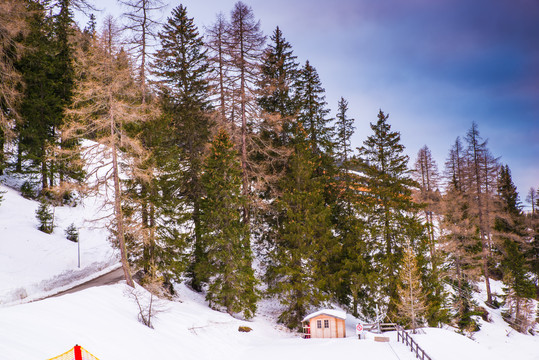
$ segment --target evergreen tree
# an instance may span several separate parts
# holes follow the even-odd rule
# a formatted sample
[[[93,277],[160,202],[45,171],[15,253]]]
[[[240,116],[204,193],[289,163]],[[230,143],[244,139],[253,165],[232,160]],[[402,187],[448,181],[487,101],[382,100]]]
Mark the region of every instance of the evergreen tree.
[[[334,129],[330,124],[332,119],[327,117],[330,110],[326,108],[325,93],[316,69],[307,61],[302,69],[300,70],[296,84],[296,99],[299,111],[297,117],[297,122],[306,133],[306,137],[312,152],[319,156],[323,154],[328,154],[333,150],[334,144]]]
[[[45,6],[38,2],[31,1],[27,5],[27,9],[32,15],[28,17],[28,32],[23,41],[23,45],[30,50],[17,62],[17,68],[20,72],[25,85],[19,111],[21,118],[17,128],[19,139],[19,148],[18,171],[22,161],[21,154],[32,161],[34,169],[40,173],[42,189],[46,189],[51,181],[52,171],[51,164],[48,160],[49,153],[48,148],[56,142],[57,135],[55,130],[61,123],[63,108],[63,101],[58,90],[56,78],[59,59],[55,58],[57,47],[53,34],[53,20],[52,16],[47,16]]]
[[[361,192],[365,190],[358,172],[352,171],[353,163],[351,144],[351,137],[354,131],[354,119],[348,117],[348,102],[342,97],[338,104],[338,110],[336,124],[336,145],[335,156],[338,167],[334,177],[330,184],[337,195],[333,207],[332,219],[335,228],[336,238],[340,246],[340,251],[336,252],[336,258],[332,260],[333,267],[330,271],[332,275],[332,290],[340,303],[350,306],[352,313],[357,316],[359,307],[365,297],[365,292],[368,288],[368,284],[371,279],[369,265],[370,260],[367,255],[365,223],[364,216],[367,210],[361,198]]]
[[[78,242],[79,240],[79,234],[78,230],[73,223],[69,225],[69,227],[65,230],[66,238],[69,240],[73,242]]]
[[[281,30],[277,27],[270,38],[271,42],[265,50],[262,56],[261,74],[259,84],[261,95],[258,100],[259,104],[264,111],[271,114],[278,114],[282,122],[281,129],[282,137],[289,136],[291,118],[296,112],[296,105],[294,99],[294,87],[298,72],[298,64],[295,60],[297,57],[293,54],[292,47],[284,37]],[[286,137],[281,140],[286,143]]]
[[[386,305],[389,313],[394,315],[398,298],[397,287],[398,283],[398,270],[403,258],[403,246],[409,240],[413,247],[419,246],[423,240],[422,227],[413,215],[419,209],[412,199],[412,189],[418,185],[411,179],[407,167],[408,157],[403,154],[405,148],[400,142],[400,134],[391,130],[391,126],[387,122],[388,116],[379,111],[377,124],[370,124],[374,134],[368,137],[359,151],[359,158],[358,169],[362,174],[366,190],[364,194],[364,200],[369,206],[369,214],[366,221],[370,239],[368,251],[372,256],[374,270],[377,274],[377,288],[371,289],[372,301],[381,305]],[[389,298],[389,303],[381,304],[383,298]]]
[[[252,152],[251,158],[259,173],[264,174],[263,180],[257,190],[258,198],[255,221],[252,232],[256,233],[259,229],[259,240],[264,252],[269,247],[273,246],[277,232],[264,230],[268,226],[274,229],[280,220],[275,200],[282,196],[281,181],[287,169],[287,164],[292,151],[291,142],[291,125],[294,120],[293,116],[295,111],[293,88],[297,73],[297,64],[290,45],[283,36],[282,31],[277,27],[270,39],[271,39],[262,56],[261,72],[259,81],[258,104],[262,110],[260,114],[261,118],[260,125],[256,139],[257,151]]]
[[[299,328],[302,319],[310,308],[320,305],[328,296],[323,290],[328,287],[327,267],[331,254],[330,242],[332,238],[329,208],[325,206],[321,178],[316,176],[315,169],[319,161],[312,153],[306,141],[297,144],[295,152],[291,157],[288,174],[283,180],[283,194],[277,205],[282,215],[281,220],[278,225],[275,248],[272,254],[272,264],[268,271],[271,278],[270,284],[270,293],[276,294],[285,308],[284,312],[279,316],[279,321],[285,324],[290,328]]]
[[[528,323],[527,318],[530,315],[523,312],[529,299],[535,296],[534,285],[528,274],[529,269],[527,265],[525,248],[527,244],[525,240],[529,236],[526,232],[525,224],[518,196],[517,189],[512,180],[510,169],[507,165],[502,165],[500,169],[498,184],[498,196],[501,206],[501,210],[496,218],[495,227],[498,236],[503,244],[503,253],[502,266],[504,273],[504,281],[508,287],[507,290],[506,302],[509,306],[509,310],[512,320],[520,325]],[[518,330],[522,332],[527,332],[527,326],[518,326]]]
[[[201,179],[202,163],[205,147],[210,139],[210,130],[213,124],[210,115],[209,88],[207,79],[209,68],[206,52],[203,48],[203,43],[192,18],[187,17],[186,8],[181,5],[172,11],[172,15],[168,20],[159,36],[161,40],[161,49],[157,51],[154,65],[155,73],[160,81],[163,103],[164,117],[169,120],[166,130],[169,134],[163,138],[157,150],[161,160],[161,173],[168,175],[162,176],[169,193],[183,194],[181,197],[173,197],[170,201],[172,206],[183,210],[178,221],[184,225],[192,221],[194,226],[188,235],[190,241],[193,245],[193,257],[189,269],[191,287],[200,292],[202,284],[207,279],[194,271],[205,256],[202,249],[200,235],[200,202],[202,191]]]
[[[256,281],[252,267],[252,255],[248,227],[242,218],[242,208],[246,200],[241,191],[242,178],[240,165],[237,160],[237,153],[229,136],[225,130],[220,130],[212,142],[209,155],[205,161],[202,182],[205,191],[205,195],[201,202],[201,237],[206,255],[206,262],[197,264],[199,273],[205,272],[208,281],[207,298],[211,306],[224,307],[230,314],[242,312],[244,317],[249,318],[253,316],[256,310],[256,304],[258,297],[255,287]]]
[[[38,229],[43,232],[49,234],[53,232],[54,226],[54,212],[50,209],[50,205],[45,198],[41,198],[38,208],[36,211],[36,218],[40,221],[40,225]]]

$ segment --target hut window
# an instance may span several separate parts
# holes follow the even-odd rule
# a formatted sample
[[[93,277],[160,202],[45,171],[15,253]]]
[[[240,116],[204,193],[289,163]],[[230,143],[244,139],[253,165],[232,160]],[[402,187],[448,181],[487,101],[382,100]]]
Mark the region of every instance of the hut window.
[[[329,320],[324,320],[324,328],[329,328]]]
[[[321,320],[317,320],[317,328],[322,328],[322,324]]]

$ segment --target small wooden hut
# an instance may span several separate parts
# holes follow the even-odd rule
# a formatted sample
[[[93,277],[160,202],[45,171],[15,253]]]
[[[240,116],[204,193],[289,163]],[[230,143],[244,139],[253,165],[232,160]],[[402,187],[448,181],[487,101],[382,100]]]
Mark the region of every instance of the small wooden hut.
[[[346,337],[346,330],[345,325],[346,313],[337,310],[329,309],[324,309],[311,314],[302,319],[305,338],[342,338]]]

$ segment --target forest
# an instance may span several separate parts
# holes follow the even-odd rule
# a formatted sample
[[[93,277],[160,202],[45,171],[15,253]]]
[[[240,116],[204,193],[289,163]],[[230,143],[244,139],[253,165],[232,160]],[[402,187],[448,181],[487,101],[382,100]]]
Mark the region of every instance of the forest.
[[[418,150],[416,158],[410,160],[385,111],[372,115],[371,132],[361,146],[354,149],[351,144],[355,120],[348,110],[348,99],[341,97],[333,114],[317,71],[310,61],[300,64],[279,26],[267,37],[250,7],[239,0],[227,15],[219,14],[211,27],[199,30],[183,4],[174,8],[162,24],[156,19],[163,6],[158,0],[124,0],[125,12],[121,22],[108,15],[100,25],[93,14],[83,29],[73,18],[76,11],[92,12],[93,6],[84,0],[1,0],[0,5],[0,176],[22,176],[21,195],[41,201],[38,215],[44,232],[52,231],[50,207],[76,205],[81,197],[101,194],[109,221],[110,240],[119,250],[127,284],[133,286],[133,279],[158,294],[173,293],[173,283],[184,282],[196,291],[204,293],[211,307],[248,319],[254,316],[260,298],[277,298],[283,309],[278,320],[292,329],[300,329],[302,319],[313,309],[334,304],[367,321],[374,319],[377,306],[391,320],[413,328],[451,323],[465,333],[478,330],[477,317],[485,313],[472,298],[479,283],[486,288],[488,304],[506,309],[506,321],[523,334],[532,329],[538,315],[533,302],[539,295],[539,196],[533,187],[525,195],[532,210],[525,212],[508,166],[492,153],[475,122],[458,139],[448,140],[448,156],[440,171],[427,145]],[[505,295],[490,290],[491,280],[504,281]]]

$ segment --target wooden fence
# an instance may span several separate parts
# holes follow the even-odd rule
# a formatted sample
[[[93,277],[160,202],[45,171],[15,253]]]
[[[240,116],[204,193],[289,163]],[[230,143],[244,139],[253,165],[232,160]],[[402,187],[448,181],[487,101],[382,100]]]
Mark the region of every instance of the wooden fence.
[[[398,326],[397,327],[397,341],[401,341],[402,339],[403,344],[410,347],[411,352],[416,354],[416,358],[423,360],[432,360],[432,358],[425,353],[425,352],[415,341],[402,327]]]

